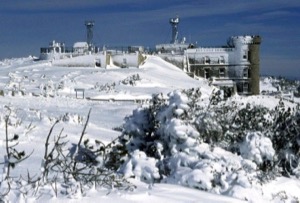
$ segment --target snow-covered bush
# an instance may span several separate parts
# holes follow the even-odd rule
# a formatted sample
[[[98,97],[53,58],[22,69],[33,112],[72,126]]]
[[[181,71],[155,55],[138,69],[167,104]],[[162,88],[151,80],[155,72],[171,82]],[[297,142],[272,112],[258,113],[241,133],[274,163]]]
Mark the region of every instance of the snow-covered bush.
[[[266,161],[273,161],[275,153],[275,151],[272,146],[272,142],[271,142],[270,138],[265,137],[259,132],[252,132],[247,134],[243,143],[241,143],[240,148],[240,152],[243,158],[249,159],[253,161],[257,164],[260,165],[264,163]]]
[[[206,141],[199,130],[199,125],[203,125],[209,121],[199,122],[203,116],[207,120],[211,119],[214,123],[214,118],[204,114],[207,106],[201,107],[201,92],[197,89],[180,92],[180,91],[171,92],[166,99],[159,94],[154,96],[149,107],[134,109],[132,116],[127,117],[124,126],[124,130],[123,134],[114,146],[114,157],[110,163],[119,164],[119,171],[124,173],[127,176],[133,176],[147,182],[163,181],[180,184],[205,190],[214,192],[220,194],[226,193],[233,185],[237,185],[250,187],[256,181],[251,181],[255,175],[256,163],[249,164],[249,161],[244,161],[238,156],[224,150],[216,146],[212,147],[210,144],[202,143]],[[204,129],[207,128],[209,133],[217,124],[214,125],[205,125]],[[119,152],[118,158],[114,158],[116,157]],[[220,136],[222,135],[222,128],[221,131]]]
[[[140,81],[141,79],[139,75],[140,74],[135,74],[133,75],[132,75],[119,82],[120,84],[127,85],[135,86],[137,81]]]
[[[281,100],[279,104],[276,108],[274,112],[274,117],[273,132],[271,137],[273,144],[275,150],[276,150],[278,162],[277,163],[282,174],[289,176],[290,175],[295,175],[300,178],[300,158],[299,154],[300,150],[300,109],[299,105],[294,109],[286,108],[284,104]]]
[[[48,80],[50,81],[47,81],[47,83],[44,83],[40,84],[39,88],[41,92],[41,96],[42,95],[45,97],[51,96],[55,96],[56,94],[57,89],[56,88],[54,82],[52,80]]]
[[[95,89],[101,92],[103,91],[107,93],[115,91],[116,84],[115,83],[109,84],[107,83],[102,85],[97,82],[94,86],[94,90]]]
[[[136,150],[130,154],[131,159],[128,159],[121,170],[124,174],[125,178],[130,177],[138,177],[142,179],[143,181],[147,182],[152,183],[153,180],[161,178],[160,177],[157,166],[156,168],[156,164],[157,160],[151,157],[147,157],[145,153],[142,151]]]
[[[66,113],[62,116],[61,116],[60,120],[63,120],[61,121],[71,123],[78,124],[82,124],[83,122],[83,117],[80,115],[72,113]]]
[[[11,174],[12,169],[20,165],[19,163],[26,159],[31,155],[22,151],[17,148],[19,139],[19,134],[10,134],[8,128],[11,124],[12,120],[16,113],[15,109],[11,109],[7,106],[7,115],[3,117],[5,126],[5,139],[6,154],[4,154],[3,173],[0,179],[0,201],[10,199],[10,195],[24,196],[24,198],[33,197],[37,197],[47,191],[54,196],[62,195],[74,198],[85,196],[87,191],[100,187],[102,188],[124,190],[131,190],[135,187],[125,179],[123,175],[119,173],[113,168],[106,164],[108,154],[111,144],[106,145],[98,140],[90,140],[87,138],[84,139],[85,131],[89,121],[90,111],[87,117],[79,140],[77,144],[72,144],[72,147],[68,147],[67,135],[63,135],[63,128],[57,136],[52,135],[53,128],[60,122],[70,121],[74,118],[83,120],[83,118],[77,115],[66,114],[55,121],[46,138],[45,145],[45,151],[42,160],[39,174],[30,174],[29,170],[26,176],[14,177]],[[131,162],[135,167],[135,172],[146,180],[148,176],[158,177],[160,173],[150,170],[155,166],[156,160],[147,158],[143,151],[132,155],[138,160]],[[140,165],[140,157],[144,158],[144,165]],[[54,142],[50,141],[54,138]]]
[[[170,92],[166,98],[159,94],[154,96],[149,106],[139,108],[133,111],[133,114],[125,119],[123,133],[110,150],[111,154],[108,162],[127,176],[134,176],[148,182],[165,181],[184,185],[221,194],[235,193],[238,197],[239,188],[246,188],[256,187],[259,182],[269,179],[268,173],[275,174],[279,172],[285,175],[281,170],[286,170],[293,174],[298,174],[299,168],[299,160],[296,149],[299,149],[299,138],[295,135],[299,135],[299,109],[294,111],[293,116],[287,116],[292,114],[284,110],[282,114],[278,109],[272,110],[261,106],[250,104],[243,104],[229,100],[224,101],[218,91],[214,92],[208,100],[201,98],[201,91],[197,89]],[[287,137],[291,138],[291,142],[284,142],[280,135],[288,133]],[[285,117],[284,122],[280,121],[283,113]],[[285,133],[279,129],[287,129]],[[135,158],[139,155],[140,159]]]

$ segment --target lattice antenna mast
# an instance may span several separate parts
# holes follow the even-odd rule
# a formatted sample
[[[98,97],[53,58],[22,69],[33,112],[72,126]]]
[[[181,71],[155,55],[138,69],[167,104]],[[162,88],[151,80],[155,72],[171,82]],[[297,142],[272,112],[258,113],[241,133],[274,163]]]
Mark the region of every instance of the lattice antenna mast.
[[[86,21],[85,24],[87,31],[87,41],[89,48],[91,48],[93,44],[93,33],[94,21]]]
[[[178,30],[179,18],[177,15],[175,18],[171,18],[170,21],[169,21],[172,27],[172,38],[171,43],[178,43]]]

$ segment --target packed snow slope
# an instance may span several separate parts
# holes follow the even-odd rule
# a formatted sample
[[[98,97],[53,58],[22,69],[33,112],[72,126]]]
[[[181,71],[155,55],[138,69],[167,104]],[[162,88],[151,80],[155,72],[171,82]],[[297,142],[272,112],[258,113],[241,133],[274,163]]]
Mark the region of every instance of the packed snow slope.
[[[176,67],[155,56],[147,56],[145,63],[138,68],[134,67],[123,69],[111,66],[106,69],[90,67],[75,67],[57,66],[50,61],[35,61],[33,57],[13,59],[0,60],[0,156],[0,163],[4,163],[6,151],[5,144],[6,126],[5,120],[9,115],[8,136],[18,135],[17,150],[24,150],[27,155],[31,154],[29,158],[17,165],[11,172],[13,177],[27,176],[28,170],[31,176],[38,176],[41,172],[41,164],[45,148],[45,141],[50,129],[56,120],[60,120],[52,131],[51,143],[60,133],[67,136],[68,146],[76,145],[83,130],[89,109],[92,110],[84,136],[92,140],[100,140],[104,143],[108,143],[121,135],[120,128],[124,122],[124,118],[131,115],[134,109],[146,105],[155,93],[167,98],[167,94],[175,90],[181,90],[200,87],[203,103],[207,103],[214,88],[208,85],[208,81],[192,79]],[[99,201],[122,202],[240,202],[240,200],[177,185],[163,184],[148,185],[136,179],[130,179],[138,187],[132,191],[124,191],[101,189],[90,190],[83,196],[55,194],[52,187],[45,187],[35,196],[29,196],[23,195],[14,190],[6,196],[2,200],[13,202],[46,202],[60,202],[72,200],[74,202],[94,202]],[[296,197],[300,199],[298,192],[300,188],[299,181],[285,178],[280,178],[265,185],[262,190],[264,194],[259,194],[257,202],[284,200],[284,195],[289,199]],[[274,108],[280,99],[269,96],[242,97],[234,96],[231,101],[242,103],[248,103]],[[242,198],[256,194],[257,190],[245,189],[243,193],[235,194],[235,197]],[[229,153],[217,149],[217,154],[208,153],[209,156],[222,156]],[[229,154],[236,160],[240,159],[237,155]],[[5,171],[1,170],[0,175],[4,176]],[[247,199],[255,202],[255,197]],[[289,190],[282,186],[289,185]],[[294,104],[288,103],[292,108]],[[1,192],[4,187],[0,185]]]

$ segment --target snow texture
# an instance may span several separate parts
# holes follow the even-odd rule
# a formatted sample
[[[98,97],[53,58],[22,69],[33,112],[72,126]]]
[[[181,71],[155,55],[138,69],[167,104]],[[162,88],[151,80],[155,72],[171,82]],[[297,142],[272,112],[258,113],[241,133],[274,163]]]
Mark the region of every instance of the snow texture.
[[[257,178],[259,165],[265,160],[273,160],[275,154],[273,145],[269,138],[259,132],[249,132],[239,146],[241,154],[233,153],[220,147],[203,142],[199,129],[212,128],[217,132],[221,130],[217,123],[213,121],[213,112],[207,112],[205,119],[193,116],[191,98],[181,91],[189,89],[200,89],[201,95],[199,102],[208,109],[213,88],[204,80],[194,80],[176,67],[155,56],[148,56],[144,64],[137,68],[120,69],[112,66],[106,69],[86,67],[90,56],[82,59],[79,64],[68,66],[47,61],[36,61],[31,56],[26,58],[6,59],[0,62],[0,147],[0,163],[7,163],[5,145],[5,120],[9,114],[8,127],[8,134],[12,139],[16,134],[18,138],[17,151],[32,155],[11,170],[11,175],[22,182],[12,182],[12,189],[8,196],[1,196],[0,201],[15,202],[119,202],[240,202],[245,200],[251,202],[294,202],[300,199],[299,193],[300,183],[297,177],[278,177],[262,184]],[[84,136],[92,142],[100,139],[105,145],[123,135],[124,130],[137,139],[132,142],[136,146],[127,147],[130,151],[119,171],[124,173],[125,177],[137,187],[131,191],[121,191],[115,188],[92,188],[84,193],[80,192],[78,183],[74,180],[70,180],[75,187],[71,190],[66,190],[64,185],[57,183],[58,194],[54,193],[55,183],[40,186],[35,195],[27,195],[18,191],[19,183],[27,183],[21,177],[26,178],[29,171],[30,177],[38,177],[45,169],[43,159],[46,137],[55,121],[59,121],[53,130],[49,143],[51,147],[61,132],[67,139],[66,149],[70,150],[72,146],[77,144],[90,108],[92,109],[89,122]],[[148,112],[144,109],[149,107],[155,94],[162,105],[160,111],[153,110],[155,117],[159,124],[154,132],[160,135],[159,139],[146,143],[155,149],[155,156],[148,156],[141,146],[143,136],[151,131],[153,123],[149,122]],[[259,96],[243,97],[237,95],[227,101],[241,104],[261,105],[274,110],[280,99],[272,96]],[[8,168],[2,164],[0,192],[4,193],[8,187],[4,178]],[[76,88],[84,89],[84,98],[76,97]],[[284,101],[286,106],[294,108],[297,104]],[[272,91],[274,87],[265,85],[265,89]],[[138,75],[138,80],[132,79]]]

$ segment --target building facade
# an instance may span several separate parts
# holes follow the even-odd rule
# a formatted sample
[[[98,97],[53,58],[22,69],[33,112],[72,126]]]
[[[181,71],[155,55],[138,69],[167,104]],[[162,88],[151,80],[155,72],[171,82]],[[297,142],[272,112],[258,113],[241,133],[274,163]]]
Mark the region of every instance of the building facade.
[[[245,95],[256,95],[260,93],[259,86],[260,59],[259,54],[261,40],[261,36],[233,36],[235,37],[230,37],[226,46],[209,48],[202,47],[191,49],[186,49],[184,53],[187,63],[186,67],[188,72],[193,74],[196,76],[210,79],[215,86],[226,86],[232,88],[240,94]]]

